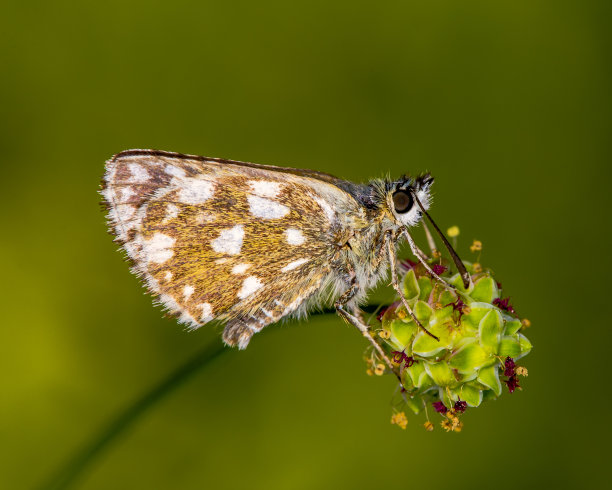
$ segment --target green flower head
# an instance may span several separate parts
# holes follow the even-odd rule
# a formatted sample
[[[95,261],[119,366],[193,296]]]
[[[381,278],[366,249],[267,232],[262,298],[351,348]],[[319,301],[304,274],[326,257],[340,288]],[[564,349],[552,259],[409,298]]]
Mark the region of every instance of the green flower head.
[[[378,315],[379,326],[378,337],[381,346],[395,368],[395,373],[401,381],[400,399],[395,408],[396,414],[408,409],[416,414],[423,412],[427,415],[426,430],[433,430],[428,413],[438,412],[443,418],[441,424],[446,431],[460,431],[462,426],[459,416],[468,409],[480,406],[484,401],[501,397],[504,383],[510,393],[520,388],[519,376],[527,376],[527,370],[516,362],[531,351],[532,345],[523,332],[530,324],[528,320],[520,319],[509,299],[502,297],[501,284],[494,279],[491,270],[483,268],[479,263],[464,262],[470,280],[467,288],[458,272],[453,273],[450,262],[434,251],[432,258],[426,262],[428,266],[410,261],[402,262],[402,277],[403,292],[414,318],[402,302],[397,300]],[[373,351],[367,358],[369,366],[382,374],[384,364]],[[481,253],[482,243],[476,240],[470,249],[475,253]],[[431,271],[443,281],[432,276]]]

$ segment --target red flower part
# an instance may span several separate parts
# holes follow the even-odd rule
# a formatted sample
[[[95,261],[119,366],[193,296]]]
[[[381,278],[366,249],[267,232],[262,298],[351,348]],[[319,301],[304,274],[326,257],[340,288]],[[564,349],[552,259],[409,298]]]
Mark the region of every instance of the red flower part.
[[[407,271],[411,269],[414,269],[417,264],[418,263],[408,259],[406,259],[401,261],[400,260],[399,266],[400,264],[400,267]]]
[[[414,358],[410,356],[411,357],[406,357],[404,363],[405,361],[405,368],[409,368],[410,367],[416,362]]]
[[[438,401],[432,403],[433,406],[437,413],[446,414],[448,410],[447,408],[442,401]]]
[[[467,305],[460,299],[462,298],[458,298],[457,301],[445,305],[445,307],[452,306],[453,308],[453,312],[458,311],[459,315],[458,322],[460,322],[462,317],[464,313],[464,310]]]
[[[439,264],[434,264],[432,267],[433,272],[438,275],[442,275],[448,268],[446,266]]]
[[[453,307],[453,311],[458,311],[462,312],[466,305],[463,302],[460,298],[455,302],[446,304],[444,307],[452,306]]]
[[[514,392],[516,388],[520,388],[520,386],[518,378],[516,375],[512,375],[507,381],[504,382],[507,384],[509,392],[512,393]]]
[[[499,298],[495,298],[492,303],[494,305],[501,309],[501,310],[506,311],[512,314],[516,314],[516,312],[513,307],[510,303],[510,298],[505,298],[501,299]]]
[[[387,307],[383,307],[379,312],[376,318],[377,318],[377,321],[382,322],[382,319],[385,313],[389,310],[390,306],[385,306]]]
[[[393,362],[398,363],[398,364],[404,361],[405,357],[406,359],[407,357],[404,351],[394,351],[391,353],[393,356]]]
[[[466,401],[458,400],[454,405],[454,410],[459,413],[464,413],[467,408],[467,403]]]
[[[505,359],[504,366],[504,375],[510,377],[515,375],[515,363],[513,359],[514,358],[508,357]]]

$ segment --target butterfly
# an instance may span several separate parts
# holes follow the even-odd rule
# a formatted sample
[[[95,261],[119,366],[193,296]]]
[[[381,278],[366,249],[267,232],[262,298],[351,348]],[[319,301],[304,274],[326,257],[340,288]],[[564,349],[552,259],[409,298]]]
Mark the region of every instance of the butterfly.
[[[190,328],[195,329],[214,320],[224,324],[223,339],[226,344],[245,349],[253,335],[268,325],[289,317],[303,317],[311,308],[333,304],[341,317],[358,328],[384,358],[388,360],[372,336],[359,308],[370,290],[391,272],[391,282],[414,321],[423,329],[404,297],[397,272],[397,249],[400,242],[407,239],[412,251],[432,276],[442,281],[427,264],[427,256],[415,244],[409,230],[427,216],[448,247],[467,288],[469,276],[461,261],[427,212],[430,206],[433,178],[428,174],[396,179],[376,179],[364,184],[353,183],[319,171],[280,167],[152,150],[129,150],[117,154],[107,162],[101,190],[110,230],[132,263],[132,271],[142,279],[159,304]]]

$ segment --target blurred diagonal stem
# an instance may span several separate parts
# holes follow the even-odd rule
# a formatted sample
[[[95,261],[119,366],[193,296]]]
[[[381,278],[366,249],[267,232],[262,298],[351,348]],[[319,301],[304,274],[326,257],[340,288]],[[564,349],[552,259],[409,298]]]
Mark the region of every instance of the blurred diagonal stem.
[[[89,466],[142,416],[162,399],[175,390],[195,374],[219,357],[222,353],[231,351],[219,342],[215,342],[199,351],[185,363],[172,372],[140,397],[118,413],[97,433],[51,478],[40,487],[41,490],[55,490],[66,489],[73,485]]]
[[[192,357],[164,378],[141,396],[118,413],[76,453],[46,482],[38,488],[42,490],[59,490],[66,489],[72,486],[94,462],[98,457],[114,443],[149,410],[193,376],[208,365],[222,354],[231,350],[219,342],[215,342],[199,351]],[[325,309],[319,312],[313,312],[313,316],[335,313],[335,309]],[[378,309],[379,305],[371,305],[362,309],[371,313]]]

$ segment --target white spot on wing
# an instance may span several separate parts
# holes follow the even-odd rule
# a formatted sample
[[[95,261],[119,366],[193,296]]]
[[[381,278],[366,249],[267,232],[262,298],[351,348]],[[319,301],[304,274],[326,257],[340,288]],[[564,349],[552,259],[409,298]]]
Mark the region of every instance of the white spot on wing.
[[[326,215],[328,219],[330,222],[334,222],[336,219],[336,214],[333,209],[324,199],[319,196],[313,196],[313,198],[319,205]]]
[[[262,287],[263,285],[259,279],[255,276],[248,276],[244,281],[241,289],[237,295],[240,299],[244,299],[252,294]]]
[[[236,226],[221,231],[220,236],[211,242],[213,250],[219,253],[226,253],[232,255],[236,255],[240,253],[244,236],[244,230],[242,225],[236,225]]]
[[[128,238],[127,232],[139,224],[139,220],[136,207],[135,207],[130,204],[116,204],[112,203],[108,216],[115,226],[114,225],[115,232],[119,239],[127,242]]]
[[[121,195],[120,200],[124,202],[129,200],[132,196],[136,195],[136,193],[132,187],[131,186],[127,186],[120,189]]]
[[[145,274],[144,278],[149,289],[155,293],[159,293],[160,289],[158,281],[152,276],[149,274]]]
[[[270,181],[254,180],[248,182],[251,188],[253,193],[259,196],[264,197],[276,197],[280,193],[281,187],[280,183]]]
[[[142,246],[142,240],[138,238],[133,241],[129,241],[124,244],[124,248],[126,251],[129,257],[137,261],[142,260],[141,254]]]
[[[200,321],[203,323],[206,323],[210,321],[214,318],[212,307],[209,303],[203,303],[198,306],[202,309],[202,313]]]
[[[166,207],[166,214],[164,220],[164,221],[168,221],[173,219],[177,217],[179,213],[179,207],[172,203],[168,203]]]
[[[276,219],[281,218],[289,213],[289,207],[269,199],[253,195],[248,195],[247,197],[250,207],[250,211],[253,216],[268,219]]]
[[[142,166],[136,163],[129,163],[128,165],[131,175],[129,182],[138,183],[142,183],[147,182],[151,178],[149,174],[146,169]]]
[[[101,191],[101,193],[105,200],[110,204],[114,201],[114,194],[111,190],[110,186]],[[108,179],[106,175],[105,180],[108,184]]]
[[[163,294],[159,297],[159,301],[167,308],[172,312],[176,312],[180,310],[180,308],[178,304],[174,299],[173,297],[167,294]]]
[[[291,245],[300,245],[305,242],[305,238],[302,233],[300,229],[290,228],[285,231],[286,239],[287,243]]]
[[[196,214],[195,219],[195,220],[197,224],[201,225],[207,222],[211,222],[215,221],[215,215],[212,213],[204,211],[201,211]]]
[[[185,323],[190,325],[193,329],[197,329],[200,325],[196,321],[188,312],[185,311],[184,310],[178,319],[179,323]]]
[[[164,276],[164,278],[166,281],[170,281],[171,280],[173,275],[171,271],[167,271]]]
[[[263,308],[261,308],[262,313],[269,318],[274,319],[274,315],[269,311]]]
[[[281,269],[281,272],[286,272],[295,269],[301,265],[307,262],[308,262],[309,259],[301,258],[290,263]]]
[[[121,223],[125,226],[129,220],[133,218],[135,211],[136,213],[136,208],[130,204],[117,204],[113,210],[114,212],[110,215],[116,221]]]
[[[165,172],[169,175],[174,176],[172,177],[184,178],[186,174],[184,170],[181,168],[170,165],[169,165],[165,167]]]
[[[214,192],[214,187],[213,183],[206,180],[189,178],[190,179],[184,179],[181,183],[178,198],[181,202],[194,205],[203,203],[204,202],[212,197]]]
[[[189,285],[186,285],[184,288],[183,293],[184,299],[187,300],[189,299],[195,290],[193,286]]]
[[[166,261],[172,257],[173,253],[172,247],[174,247],[175,239],[167,235],[160,233],[155,233],[150,240],[143,240],[143,249],[145,257],[149,262],[162,263]]]
[[[238,275],[242,274],[252,265],[250,264],[242,263],[235,265],[232,269],[232,273]]]

